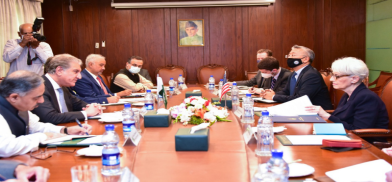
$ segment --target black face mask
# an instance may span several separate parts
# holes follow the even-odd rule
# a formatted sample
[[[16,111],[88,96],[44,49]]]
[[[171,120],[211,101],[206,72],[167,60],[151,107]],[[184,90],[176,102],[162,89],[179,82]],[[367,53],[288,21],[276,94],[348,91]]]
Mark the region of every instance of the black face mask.
[[[299,58],[288,58],[287,61],[288,66],[291,68],[293,68],[302,64],[302,60]]]

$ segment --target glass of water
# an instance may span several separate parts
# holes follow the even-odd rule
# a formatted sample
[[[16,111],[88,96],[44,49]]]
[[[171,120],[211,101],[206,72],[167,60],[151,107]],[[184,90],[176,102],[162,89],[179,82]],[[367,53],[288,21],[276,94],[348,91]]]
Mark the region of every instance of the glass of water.
[[[97,182],[97,166],[91,165],[76,165],[78,166],[74,166],[71,168],[72,182]]]

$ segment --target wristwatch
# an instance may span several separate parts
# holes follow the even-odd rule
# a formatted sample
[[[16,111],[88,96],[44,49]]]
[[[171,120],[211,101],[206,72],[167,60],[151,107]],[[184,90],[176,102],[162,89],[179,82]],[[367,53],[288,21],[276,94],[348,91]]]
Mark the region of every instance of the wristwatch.
[[[65,127],[63,131],[65,132],[63,133],[68,135],[67,127]]]

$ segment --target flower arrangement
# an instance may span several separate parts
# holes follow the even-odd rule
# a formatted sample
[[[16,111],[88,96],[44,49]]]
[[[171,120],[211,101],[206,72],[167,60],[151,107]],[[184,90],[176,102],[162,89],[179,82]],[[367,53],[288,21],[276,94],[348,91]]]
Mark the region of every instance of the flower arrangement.
[[[210,127],[213,124],[218,121],[227,122],[232,122],[226,119],[229,115],[226,109],[219,106],[216,106],[206,99],[198,96],[191,96],[193,97],[186,98],[183,103],[177,106],[174,106],[170,108],[172,118],[175,118],[174,123],[177,123],[179,120],[183,125],[192,124],[197,125],[203,123],[210,123]]]

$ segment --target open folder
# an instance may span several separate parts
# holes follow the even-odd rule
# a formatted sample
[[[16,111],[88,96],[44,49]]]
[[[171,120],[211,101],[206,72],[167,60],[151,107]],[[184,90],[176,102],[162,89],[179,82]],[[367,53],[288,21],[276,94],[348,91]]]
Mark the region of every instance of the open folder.
[[[102,135],[69,135],[62,137],[53,139],[42,142],[40,143],[42,144],[46,144],[49,146],[56,146],[73,147],[78,146],[80,147],[92,145],[102,145]]]

